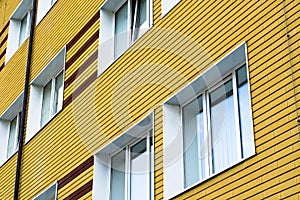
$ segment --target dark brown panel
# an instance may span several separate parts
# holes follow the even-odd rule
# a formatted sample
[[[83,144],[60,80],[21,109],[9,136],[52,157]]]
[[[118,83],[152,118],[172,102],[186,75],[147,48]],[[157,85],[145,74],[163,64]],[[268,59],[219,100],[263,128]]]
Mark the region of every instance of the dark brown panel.
[[[97,79],[97,70],[92,74],[91,75],[82,85],[80,85],[69,97],[64,100],[63,107],[66,107],[67,106],[81,94],[91,83]]]
[[[0,33],[0,38],[4,32],[5,32],[9,25],[9,20],[6,25],[5,25]]]
[[[64,85],[65,89],[81,74],[98,58],[98,51],[95,51],[80,67],[80,68],[75,71],[65,82]]]
[[[63,200],[75,200],[80,198],[92,190],[93,184],[93,180],[90,181],[74,192],[70,195]]]
[[[2,71],[3,67],[4,69],[5,64],[3,63],[0,67],[0,71]]]
[[[92,44],[99,38],[99,30],[97,30],[84,44],[71,58],[67,61],[66,66],[66,70],[83,54],[89,47]]]
[[[4,49],[4,51],[0,54],[0,58],[1,60],[6,53],[6,49]]]
[[[2,47],[7,40],[8,36],[7,34],[6,37],[2,40],[0,44],[0,49]]]
[[[58,182],[58,189],[60,189],[71,181],[93,165],[94,163],[94,158],[92,155],[91,157],[81,164],[68,174],[60,180]]]
[[[88,22],[76,35],[66,46],[67,47],[67,51],[75,45],[73,44],[77,44],[76,43],[87,31],[100,17],[100,12],[97,12]]]

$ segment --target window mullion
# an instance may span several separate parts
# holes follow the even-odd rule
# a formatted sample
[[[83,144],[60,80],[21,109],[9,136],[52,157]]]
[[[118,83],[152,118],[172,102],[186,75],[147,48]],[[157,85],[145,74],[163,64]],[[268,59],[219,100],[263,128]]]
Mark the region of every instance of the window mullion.
[[[207,169],[206,172],[206,177],[208,177],[211,175],[212,175],[213,170],[211,169],[213,168],[212,163],[212,157],[211,132],[210,116],[209,107],[209,97],[208,92],[207,92],[203,94],[203,108],[204,122],[204,126],[205,140],[204,138],[205,144],[205,148],[206,152],[205,153],[206,157],[205,161]]]
[[[138,0],[136,0],[136,2],[134,6],[135,6],[134,12],[133,27],[132,25],[133,28],[131,34],[131,44],[134,40],[134,38],[136,30],[137,17],[138,7]]]
[[[145,173],[149,172],[148,176],[147,177],[147,181],[146,181],[148,192],[147,190],[148,197],[147,195],[146,200],[150,200],[150,194],[151,196],[150,189],[151,189],[150,182],[150,175],[151,177],[150,168],[151,163],[150,160],[151,159],[150,152],[151,152],[150,149],[150,133],[148,133],[146,139],[147,137],[146,142],[146,147],[147,163],[147,168]]]
[[[55,100],[54,102],[55,90],[55,77],[53,77],[51,81],[52,89],[51,87],[50,102],[50,107],[49,110],[50,108],[49,116],[50,114],[49,119],[53,116],[54,110],[54,106]]]
[[[16,126],[15,138],[13,139],[15,139],[14,142],[14,151],[18,150],[17,149],[18,143],[18,137],[19,129],[20,119],[20,115],[18,112]]]
[[[235,124],[235,128],[237,147],[236,146],[237,150],[238,158],[241,159],[242,159],[242,152],[241,139],[240,128],[239,111],[238,100],[238,96],[237,92],[238,90],[237,86],[236,75],[235,70],[232,74],[233,89],[234,101],[234,110]]]
[[[125,149],[126,153],[125,151],[125,173],[124,171],[125,175],[125,200],[130,200],[130,157],[131,155],[130,148],[128,145]]]

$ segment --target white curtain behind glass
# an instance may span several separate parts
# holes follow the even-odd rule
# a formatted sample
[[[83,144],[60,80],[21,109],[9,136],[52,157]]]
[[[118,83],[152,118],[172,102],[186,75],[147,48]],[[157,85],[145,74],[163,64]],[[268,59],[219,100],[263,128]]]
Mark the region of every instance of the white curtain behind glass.
[[[150,169],[149,168],[149,163],[150,159],[149,148],[147,152],[147,143],[146,139],[144,139],[131,148],[131,158],[130,185],[130,199],[133,200],[147,199],[147,196],[149,196],[149,173]]]
[[[128,43],[127,37],[128,33],[128,5],[126,2],[115,14],[115,29],[114,48],[114,57],[116,58],[119,56],[127,49]]]
[[[211,120],[212,142],[212,151],[213,169],[213,173],[216,173],[226,168],[236,161],[238,160],[237,148],[236,133],[235,127],[234,108],[234,102],[232,84],[232,79],[223,85],[210,93],[210,108]]]
[[[21,21],[20,30],[19,39],[19,43],[18,47],[19,46],[23,43],[26,38],[27,34],[28,19],[28,15],[29,13],[27,12],[23,19]]]
[[[9,136],[8,143],[7,154],[7,158],[9,158],[15,151],[15,145],[17,133],[17,123],[18,125],[17,121],[18,117],[16,116],[10,123]]]
[[[243,67],[237,70],[237,82],[238,88],[239,110],[239,115],[241,127],[240,126],[241,131],[242,145],[242,154],[243,158],[247,157],[254,154],[254,139],[251,120],[252,120],[250,104],[249,88],[248,84],[246,66],[243,66]]]
[[[50,118],[50,107],[51,95],[52,85],[52,81],[51,81],[44,87],[43,96],[42,105],[41,122],[41,126],[42,126],[46,123],[47,123]]]
[[[62,108],[63,92],[63,72],[62,72],[56,77],[55,84],[55,90],[54,97],[53,114],[57,113],[57,111],[58,111]]]
[[[111,158],[111,172],[110,199],[113,200],[124,200],[125,198],[125,150],[123,150]]]

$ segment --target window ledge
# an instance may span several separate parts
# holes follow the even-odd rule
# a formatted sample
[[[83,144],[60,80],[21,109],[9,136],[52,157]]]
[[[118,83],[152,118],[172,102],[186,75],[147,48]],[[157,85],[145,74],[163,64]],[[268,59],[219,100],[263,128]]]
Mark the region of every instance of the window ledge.
[[[194,189],[202,184],[203,184],[211,180],[217,176],[218,176],[223,173],[227,172],[231,170],[235,167],[242,164],[247,161],[256,156],[256,153],[248,157],[244,158],[239,161],[234,163],[234,164],[229,167],[218,172],[209,177],[194,184],[186,188],[179,192],[175,195],[170,198],[173,199],[174,199],[179,197],[185,193]]]

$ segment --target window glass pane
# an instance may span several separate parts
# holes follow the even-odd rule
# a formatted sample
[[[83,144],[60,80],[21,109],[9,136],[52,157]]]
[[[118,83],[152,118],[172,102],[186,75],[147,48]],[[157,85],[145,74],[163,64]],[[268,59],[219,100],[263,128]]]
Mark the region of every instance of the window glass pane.
[[[55,200],[56,194],[56,184],[55,184],[52,186],[36,198],[33,200]]]
[[[140,30],[140,29],[149,27],[147,25],[147,4],[146,0],[137,0],[135,6],[136,7],[134,17],[134,37],[133,39],[134,41],[139,38]]]
[[[188,187],[201,180],[205,178],[206,171],[205,166],[205,160],[206,154],[205,156],[204,141],[204,133],[203,104],[202,95],[196,99],[183,108],[183,129],[184,135],[183,133],[184,149],[184,161],[185,183],[185,187]]]
[[[28,12],[21,21],[20,29],[19,40],[19,46],[21,45],[26,38],[27,37],[27,33],[28,19]]]
[[[243,158],[246,157],[251,156],[254,152],[254,138],[252,130],[252,122],[250,103],[249,88],[247,78],[247,73],[246,66],[244,66],[237,70],[238,95],[239,103],[238,101],[239,108],[239,112],[240,124],[242,143],[242,154]]]
[[[238,159],[237,147],[234,112],[234,100],[233,96],[232,79],[209,94],[210,101],[210,105],[212,140],[212,153],[213,169],[213,173],[216,173],[228,167]]]
[[[42,126],[49,121],[50,115],[50,107],[51,95],[52,85],[52,81],[51,81],[44,87],[43,96],[42,104],[41,121],[41,126]]]
[[[56,114],[60,109],[61,111],[63,100],[63,72],[62,72],[56,77],[55,82],[55,88],[54,99],[54,103],[53,114]]]
[[[110,194],[110,199],[113,200],[121,200],[125,199],[125,150],[123,150],[111,158],[111,175]]]
[[[115,58],[121,55],[126,49],[128,44],[127,35],[128,17],[128,5],[126,1],[121,7],[115,14],[115,36],[114,40],[115,44]]]
[[[130,152],[131,154],[131,158],[130,185],[130,199],[132,200],[136,200],[145,199],[145,197],[150,196],[149,192],[150,190],[148,182],[150,179],[149,175],[150,156],[148,151],[147,153],[147,149],[146,147],[147,143],[147,139],[143,139],[143,140],[139,142],[131,148]]]
[[[17,134],[17,121],[18,117],[16,116],[10,123],[9,136],[8,143],[7,154],[7,158],[9,158],[15,151],[15,147],[16,143],[15,145]]]

